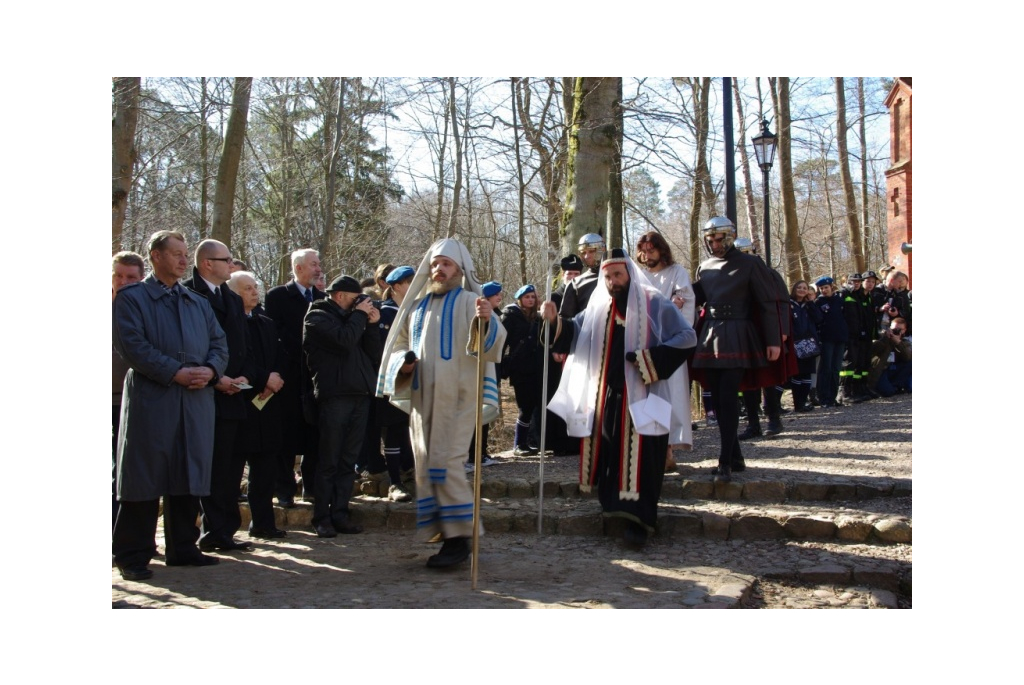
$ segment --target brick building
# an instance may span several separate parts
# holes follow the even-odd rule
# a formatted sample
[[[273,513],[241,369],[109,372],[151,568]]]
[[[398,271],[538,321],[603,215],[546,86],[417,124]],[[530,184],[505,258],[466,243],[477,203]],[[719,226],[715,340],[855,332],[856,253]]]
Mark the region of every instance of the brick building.
[[[892,88],[885,101],[890,116],[890,166],[886,173],[887,199],[888,263],[909,275],[912,283],[912,252],[902,253],[902,245],[912,245],[912,77],[897,77]]]

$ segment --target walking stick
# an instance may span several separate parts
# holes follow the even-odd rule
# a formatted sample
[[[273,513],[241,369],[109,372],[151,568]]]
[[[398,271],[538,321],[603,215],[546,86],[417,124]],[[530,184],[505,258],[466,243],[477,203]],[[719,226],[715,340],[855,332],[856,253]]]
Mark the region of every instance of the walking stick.
[[[477,343],[476,347],[477,357],[476,402],[476,427],[474,441],[474,492],[473,515],[472,554],[471,561],[471,587],[474,591],[477,586],[481,495],[481,485],[482,425],[484,365],[483,356],[483,341],[484,337],[483,320],[477,316],[476,320],[477,330]]]
[[[544,467],[546,444],[546,434],[548,394],[548,369],[550,352],[548,324],[547,320],[542,320],[540,331],[544,341],[544,352],[542,384],[542,409],[541,416],[539,456],[539,486],[537,531],[540,536],[543,532]],[[551,267],[558,258],[557,254],[550,250],[548,254],[549,258],[553,257],[547,271],[546,280],[546,289],[544,302],[549,301],[551,296]]]

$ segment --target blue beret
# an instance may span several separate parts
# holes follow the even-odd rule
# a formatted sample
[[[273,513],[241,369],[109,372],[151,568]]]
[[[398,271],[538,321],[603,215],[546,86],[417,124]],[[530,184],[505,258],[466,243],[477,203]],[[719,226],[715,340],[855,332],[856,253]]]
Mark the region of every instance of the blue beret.
[[[401,266],[392,270],[385,279],[385,280],[388,285],[393,285],[415,275],[415,270],[410,266]]]
[[[518,300],[519,299],[526,294],[531,293],[535,293],[536,291],[535,287],[531,284],[527,284],[518,289],[514,295],[514,298]]]
[[[834,285],[834,279],[828,276],[824,276],[815,281],[814,285],[819,288],[825,285]]]
[[[502,284],[496,281],[490,281],[482,285],[482,292],[484,297],[490,297],[499,293],[502,292]]]

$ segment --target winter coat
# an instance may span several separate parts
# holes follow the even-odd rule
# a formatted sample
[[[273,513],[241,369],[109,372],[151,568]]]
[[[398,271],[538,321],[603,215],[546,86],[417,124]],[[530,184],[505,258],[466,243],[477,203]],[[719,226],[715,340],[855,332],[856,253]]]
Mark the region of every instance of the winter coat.
[[[121,288],[113,304],[113,339],[115,348],[131,367],[124,381],[117,460],[118,500],[149,501],[164,495],[209,496],[213,446],[215,413],[213,384],[228,366],[228,350],[225,335],[205,298],[179,285],[177,295],[169,294],[152,274],[144,280]],[[210,366],[214,371],[214,380],[204,389],[190,390],[174,382],[172,377],[184,366]]]

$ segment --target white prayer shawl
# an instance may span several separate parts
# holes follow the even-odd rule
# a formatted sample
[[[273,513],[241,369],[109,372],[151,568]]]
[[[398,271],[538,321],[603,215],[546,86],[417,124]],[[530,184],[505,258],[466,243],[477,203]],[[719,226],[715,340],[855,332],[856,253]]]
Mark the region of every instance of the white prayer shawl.
[[[420,359],[422,351],[422,338],[417,346],[404,347],[413,344],[411,328],[409,339],[403,342],[403,349],[395,350],[398,331],[404,328],[407,320],[415,316],[418,308],[421,324],[424,308],[429,301],[430,263],[437,256],[447,257],[459,265],[463,273],[463,289],[478,296],[482,296],[481,285],[471,256],[466,246],[456,239],[446,238],[436,241],[424,255],[390,329],[383,353],[376,390],[377,397],[387,396],[392,404],[408,413],[410,409],[409,402],[413,375],[400,379],[398,371],[404,363],[404,355],[410,348]],[[500,398],[495,364],[491,361],[485,361],[483,424],[491,423],[500,414]],[[497,314],[493,314],[484,340],[485,360],[491,356],[486,354],[496,342],[495,338],[500,332],[503,344],[504,329],[494,324],[499,321]],[[442,330],[441,335],[451,340],[451,310],[447,313],[448,331]],[[475,355],[475,348],[466,350],[467,354]],[[474,339],[476,327],[472,326]]]
[[[683,364],[669,379],[672,409],[672,425],[669,435],[669,444],[675,446],[680,446],[685,450],[692,450],[692,423],[690,399],[690,382],[687,365]],[[683,299],[683,305],[680,310],[686,322],[692,326],[695,319],[695,295],[690,278],[685,268],[676,263],[656,272],[646,270],[644,274],[663,295],[670,300],[677,295]]]
[[[599,284],[591,297],[586,309],[574,318],[575,334],[559,385],[547,408],[566,421],[568,436],[585,438],[594,436],[594,420],[603,367],[603,342],[611,309],[611,296],[604,284]],[[649,283],[646,278],[629,259],[622,261],[626,266],[631,278],[627,298],[624,352],[634,351],[640,356],[643,351],[662,344],[683,349],[696,345],[696,335],[689,323],[684,321],[678,309]],[[663,435],[669,433],[672,421],[672,386],[665,380],[658,380],[647,386],[635,364],[624,361],[625,382],[631,420],[640,435]]]

